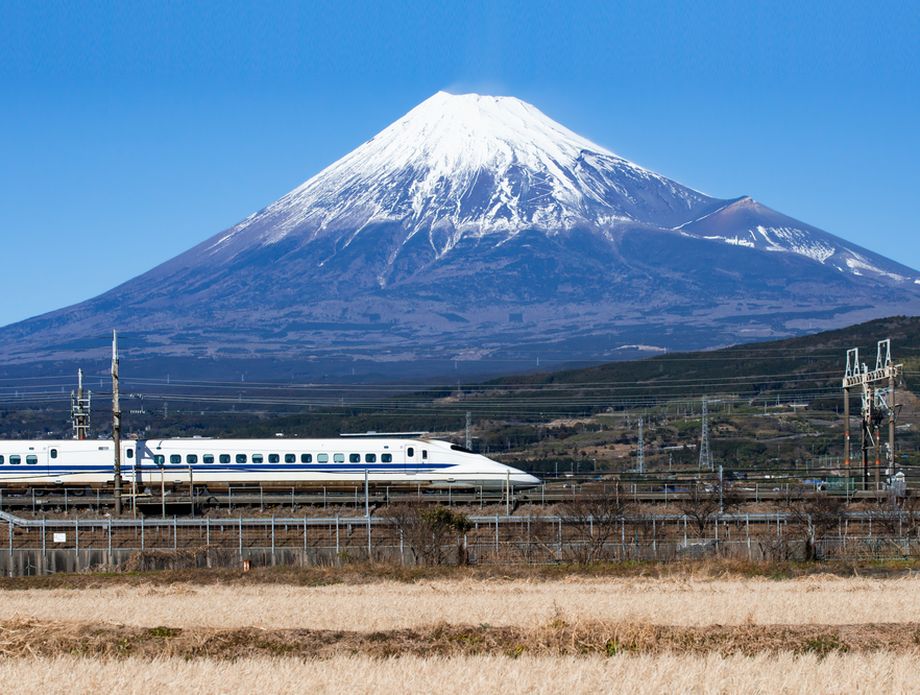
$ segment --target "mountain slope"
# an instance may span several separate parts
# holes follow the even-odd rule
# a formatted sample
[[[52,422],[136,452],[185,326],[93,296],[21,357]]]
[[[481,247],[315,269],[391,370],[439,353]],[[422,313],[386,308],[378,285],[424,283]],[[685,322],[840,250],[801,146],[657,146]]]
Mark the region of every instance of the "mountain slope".
[[[917,273],[909,268],[882,258],[870,251],[844,241],[828,233],[775,211],[748,197],[743,197],[724,205],[700,218],[679,226],[677,230],[696,237],[771,252],[786,252],[801,255],[846,273],[869,276],[901,283],[915,282]]]
[[[0,357],[8,364],[84,359],[103,350],[108,327],[126,331],[130,356],[153,372],[172,359],[194,372],[202,363],[251,362],[253,371],[287,371],[293,363],[308,374],[441,372],[453,360],[474,360],[480,373],[508,371],[509,365],[537,358],[599,360],[636,354],[629,344],[662,349],[703,348],[838,326],[893,313],[920,313],[920,274],[746,198],[715,199],[645,169],[569,131],[528,104],[513,98],[437,93],[364,144],[269,206],[164,264],[93,300],[0,329]]]

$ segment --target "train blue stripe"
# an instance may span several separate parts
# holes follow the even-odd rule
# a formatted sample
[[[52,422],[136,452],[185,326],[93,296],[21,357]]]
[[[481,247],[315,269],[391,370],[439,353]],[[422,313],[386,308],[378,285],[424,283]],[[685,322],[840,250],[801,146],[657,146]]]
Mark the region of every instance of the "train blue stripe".
[[[220,464],[191,466],[192,473],[235,472],[239,473],[280,472],[362,473],[366,470],[370,473],[383,472],[429,472],[455,467],[457,464],[430,464],[323,464],[306,465],[302,464]],[[65,474],[92,473],[114,473],[114,466],[97,465],[67,466],[58,465],[54,466],[32,466],[17,468],[0,469],[0,476],[14,474]],[[161,470],[167,473],[188,473],[190,466],[178,464],[161,467],[154,465],[141,465],[139,469],[142,474],[158,474]],[[139,468],[134,465],[122,466],[123,475],[131,475]]]

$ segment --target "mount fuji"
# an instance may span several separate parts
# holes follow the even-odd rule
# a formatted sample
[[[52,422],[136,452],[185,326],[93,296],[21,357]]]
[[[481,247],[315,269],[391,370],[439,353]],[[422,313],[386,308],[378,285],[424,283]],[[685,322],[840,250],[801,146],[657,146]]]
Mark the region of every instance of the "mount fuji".
[[[641,167],[572,132],[516,98],[439,92],[341,159],[263,209],[173,259],[94,299],[0,329],[0,357],[6,365],[68,364],[101,356],[110,327],[127,334],[128,355],[139,371],[236,372],[277,374],[390,376],[438,374],[461,363],[481,374],[532,368],[540,360],[599,361],[667,350],[705,348],[836,327],[893,314],[920,314],[920,273],[746,198],[717,199]]]

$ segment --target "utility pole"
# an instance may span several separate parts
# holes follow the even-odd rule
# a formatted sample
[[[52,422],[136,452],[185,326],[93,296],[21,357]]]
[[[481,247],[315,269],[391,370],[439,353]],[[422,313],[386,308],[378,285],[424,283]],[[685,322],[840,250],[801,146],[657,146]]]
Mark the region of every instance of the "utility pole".
[[[699,461],[699,468],[713,470],[713,460],[710,447],[710,436],[707,397],[702,397],[702,414],[701,435]]]
[[[112,404],[113,426],[114,460],[114,494],[115,516],[122,516],[122,487],[121,464],[121,413],[119,399],[119,361],[117,343],[117,333],[113,329],[112,356],[112,365],[111,369],[112,381]]]
[[[470,451],[472,450],[471,421],[471,412],[467,410],[465,417],[465,441],[464,445],[467,450]]]
[[[720,464],[718,468],[719,499],[719,513],[720,515],[724,514],[724,487],[723,466]]]
[[[640,416],[638,420],[638,474],[645,474],[644,443],[644,418]]]

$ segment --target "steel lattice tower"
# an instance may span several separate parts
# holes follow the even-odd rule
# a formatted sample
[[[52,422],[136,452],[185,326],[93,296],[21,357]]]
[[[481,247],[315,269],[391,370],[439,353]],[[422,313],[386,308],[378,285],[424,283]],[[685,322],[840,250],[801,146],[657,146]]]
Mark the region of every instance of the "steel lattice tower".
[[[708,414],[708,403],[706,397],[702,398],[702,419],[699,464],[701,469],[708,468],[710,471],[714,469],[710,445],[709,419]]]
[[[80,368],[78,371],[78,387],[76,391],[71,393],[71,415],[73,426],[74,438],[78,440],[86,440],[89,434],[90,424],[91,400],[93,394],[89,391],[84,391],[83,380],[83,372]]]
[[[885,455],[886,476],[894,475],[897,467],[895,448],[896,423],[898,407],[895,401],[896,381],[903,371],[903,365],[894,364],[891,355],[891,339],[878,341],[875,370],[870,371],[867,365],[860,362],[858,347],[847,351],[846,371],[842,383],[844,394],[844,466],[848,478],[851,459],[850,420],[850,389],[857,389],[861,396],[861,457],[863,489],[870,489],[870,458],[874,449],[874,482],[876,491],[882,489],[881,471],[882,465],[882,427],[887,421],[888,431],[887,451]]]

